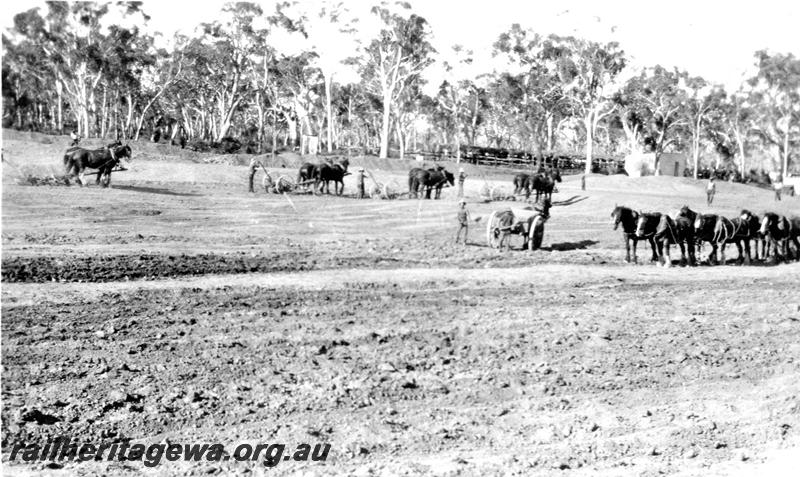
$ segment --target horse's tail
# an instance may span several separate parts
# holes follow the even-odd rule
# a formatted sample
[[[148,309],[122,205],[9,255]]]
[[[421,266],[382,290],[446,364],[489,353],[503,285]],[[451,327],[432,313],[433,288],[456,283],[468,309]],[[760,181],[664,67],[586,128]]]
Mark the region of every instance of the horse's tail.
[[[72,153],[68,152],[64,154],[63,161],[66,175],[69,175],[73,165],[72,162]]]
[[[416,190],[416,176],[413,174],[409,174],[409,179],[408,183],[409,187],[409,193],[413,194]]]

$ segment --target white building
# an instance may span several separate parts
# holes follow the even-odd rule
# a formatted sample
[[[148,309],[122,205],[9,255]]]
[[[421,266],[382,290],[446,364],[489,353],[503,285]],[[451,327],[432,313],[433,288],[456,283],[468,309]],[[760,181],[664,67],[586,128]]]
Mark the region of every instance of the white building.
[[[639,153],[630,155],[625,158],[625,169],[629,176],[634,177],[638,177],[650,175],[655,175],[655,153]],[[662,153],[660,157],[659,171],[658,175],[682,177],[687,163],[686,155],[673,153]]]

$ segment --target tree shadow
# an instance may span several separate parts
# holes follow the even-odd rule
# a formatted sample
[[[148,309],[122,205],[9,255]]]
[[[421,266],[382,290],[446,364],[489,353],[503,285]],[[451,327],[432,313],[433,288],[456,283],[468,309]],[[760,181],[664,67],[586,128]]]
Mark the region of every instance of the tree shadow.
[[[600,242],[593,240],[583,240],[578,242],[568,242],[554,243],[547,247],[542,247],[541,250],[548,251],[561,251],[580,250],[585,249]]]
[[[194,197],[198,196],[202,196],[202,194],[194,192],[178,192],[167,189],[161,188],[143,187],[139,186],[117,185],[111,185],[110,187],[114,189],[123,190],[127,190],[137,192],[141,192],[157,194],[163,195],[178,196],[190,196]]]

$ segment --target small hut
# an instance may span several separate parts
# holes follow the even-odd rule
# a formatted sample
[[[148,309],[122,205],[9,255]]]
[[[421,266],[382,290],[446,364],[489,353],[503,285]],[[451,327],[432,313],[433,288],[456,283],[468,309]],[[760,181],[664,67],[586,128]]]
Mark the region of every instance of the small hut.
[[[638,177],[650,175],[656,175],[655,164],[655,153],[640,153],[628,155],[625,159],[625,169],[629,176],[634,177]],[[682,154],[672,153],[662,153],[660,157],[659,170],[659,175],[681,177],[686,167],[687,161],[686,156]]]

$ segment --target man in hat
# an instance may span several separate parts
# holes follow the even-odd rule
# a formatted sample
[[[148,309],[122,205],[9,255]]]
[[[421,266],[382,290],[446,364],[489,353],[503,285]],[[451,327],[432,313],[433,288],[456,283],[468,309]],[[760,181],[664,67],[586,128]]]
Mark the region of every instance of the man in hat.
[[[255,157],[250,159],[249,168],[249,192],[254,194],[254,178],[257,169],[259,165]]]
[[[458,190],[457,197],[462,198],[463,198],[464,194],[464,183],[466,176],[463,167],[459,169],[458,184]]]
[[[710,205],[712,204],[714,197],[716,188],[715,181],[715,177],[712,175],[709,179],[707,186],[706,193],[707,191],[707,204]]]
[[[79,146],[78,145],[81,139],[76,130],[71,130],[70,135],[72,141],[70,146],[73,147]]]
[[[456,235],[455,242],[458,245],[462,230],[464,234],[463,243],[465,246],[467,242],[468,232],[468,225],[470,218],[469,212],[466,208],[466,200],[462,198],[459,201],[459,208],[457,214],[457,219],[459,223],[459,228]]]
[[[365,191],[364,176],[364,168],[360,166],[357,170],[356,178],[357,184],[357,198],[362,199],[366,197]]]
[[[778,175],[773,183],[773,185],[775,196],[775,201],[781,201],[781,194],[783,187],[782,175]]]

